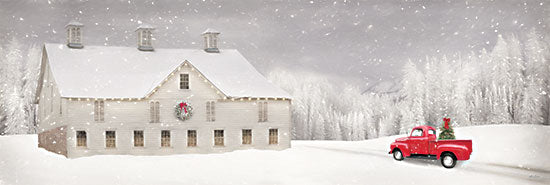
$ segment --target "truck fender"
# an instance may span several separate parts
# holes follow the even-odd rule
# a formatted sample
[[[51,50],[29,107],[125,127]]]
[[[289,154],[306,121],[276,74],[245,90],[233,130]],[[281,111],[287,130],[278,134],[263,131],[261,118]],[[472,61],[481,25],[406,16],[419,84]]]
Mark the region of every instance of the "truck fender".
[[[452,144],[444,144],[436,147],[437,155],[437,159],[439,160],[442,153],[445,152],[450,152],[454,154],[458,161],[459,160],[468,160],[470,156],[468,154],[467,156],[468,150],[468,148],[464,146]]]
[[[406,157],[410,156],[410,152],[408,144],[402,143],[396,143],[392,144],[392,153],[394,149],[397,148],[401,151],[404,157]]]

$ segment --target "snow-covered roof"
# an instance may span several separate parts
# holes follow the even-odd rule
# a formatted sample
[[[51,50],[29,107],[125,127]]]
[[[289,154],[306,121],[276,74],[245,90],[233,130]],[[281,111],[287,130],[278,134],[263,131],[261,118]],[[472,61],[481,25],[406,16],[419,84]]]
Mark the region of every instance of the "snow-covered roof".
[[[220,32],[216,30],[211,28],[207,28],[202,34],[213,33],[219,34]]]
[[[77,21],[73,20],[69,22],[66,26],[66,27],[69,26],[77,26],[81,27],[85,25]]]
[[[224,94],[231,98],[251,97],[256,98],[291,98],[289,94],[271,83],[252,66],[236,49],[225,49],[217,53],[209,53],[199,49],[157,49],[153,52],[142,52],[133,47],[93,46],[87,46],[82,49],[72,49],[63,44],[44,44],[53,76],[62,97],[73,98],[144,98],[179,66],[187,61]]]
[[[139,30],[140,29],[154,29],[154,27],[152,25],[146,24],[145,23],[140,25],[136,28]]]

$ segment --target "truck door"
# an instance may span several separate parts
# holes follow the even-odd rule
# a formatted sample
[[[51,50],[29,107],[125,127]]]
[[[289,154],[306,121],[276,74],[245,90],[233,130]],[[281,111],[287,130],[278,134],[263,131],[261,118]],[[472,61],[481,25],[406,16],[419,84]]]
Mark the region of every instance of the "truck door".
[[[424,154],[419,152],[421,152],[421,143],[426,142],[427,140],[424,136],[423,130],[420,128],[416,128],[418,129],[414,129],[411,133],[411,135],[409,138],[410,150],[411,154]]]
[[[428,154],[431,155],[436,155],[435,146],[436,148],[436,131],[431,129],[429,129],[428,132],[428,144],[427,146],[428,150]]]

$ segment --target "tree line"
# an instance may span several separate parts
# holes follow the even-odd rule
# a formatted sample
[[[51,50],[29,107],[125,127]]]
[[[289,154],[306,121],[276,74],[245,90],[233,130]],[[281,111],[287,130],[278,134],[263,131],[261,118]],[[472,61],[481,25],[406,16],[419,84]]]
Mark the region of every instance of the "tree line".
[[[494,48],[451,57],[427,57],[421,62],[408,61],[402,68],[402,78],[399,91],[395,93],[363,93],[354,85],[332,85],[324,76],[306,72],[293,72],[282,70],[272,71],[268,78],[273,82],[289,92],[293,95],[292,110],[293,138],[311,140],[323,139],[332,140],[360,140],[398,134],[408,133],[412,127],[423,124],[440,127],[443,117],[450,117],[454,126],[463,126],[493,124],[550,124],[550,40],[533,30],[520,35],[509,34],[504,36],[499,35]]]

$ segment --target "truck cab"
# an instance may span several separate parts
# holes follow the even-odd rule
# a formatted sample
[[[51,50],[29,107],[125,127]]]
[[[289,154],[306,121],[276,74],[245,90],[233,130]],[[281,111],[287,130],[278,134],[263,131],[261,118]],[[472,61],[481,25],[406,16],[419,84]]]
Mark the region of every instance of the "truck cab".
[[[437,140],[436,131],[432,126],[418,126],[413,128],[409,136],[396,139],[390,146],[390,154],[393,154],[394,159],[400,161],[406,158],[426,158],[439,160],[440,158],[443,166],[447,168],[453,168],[456,164],[456,160],[468,160],[472,152],[472,140]]]

